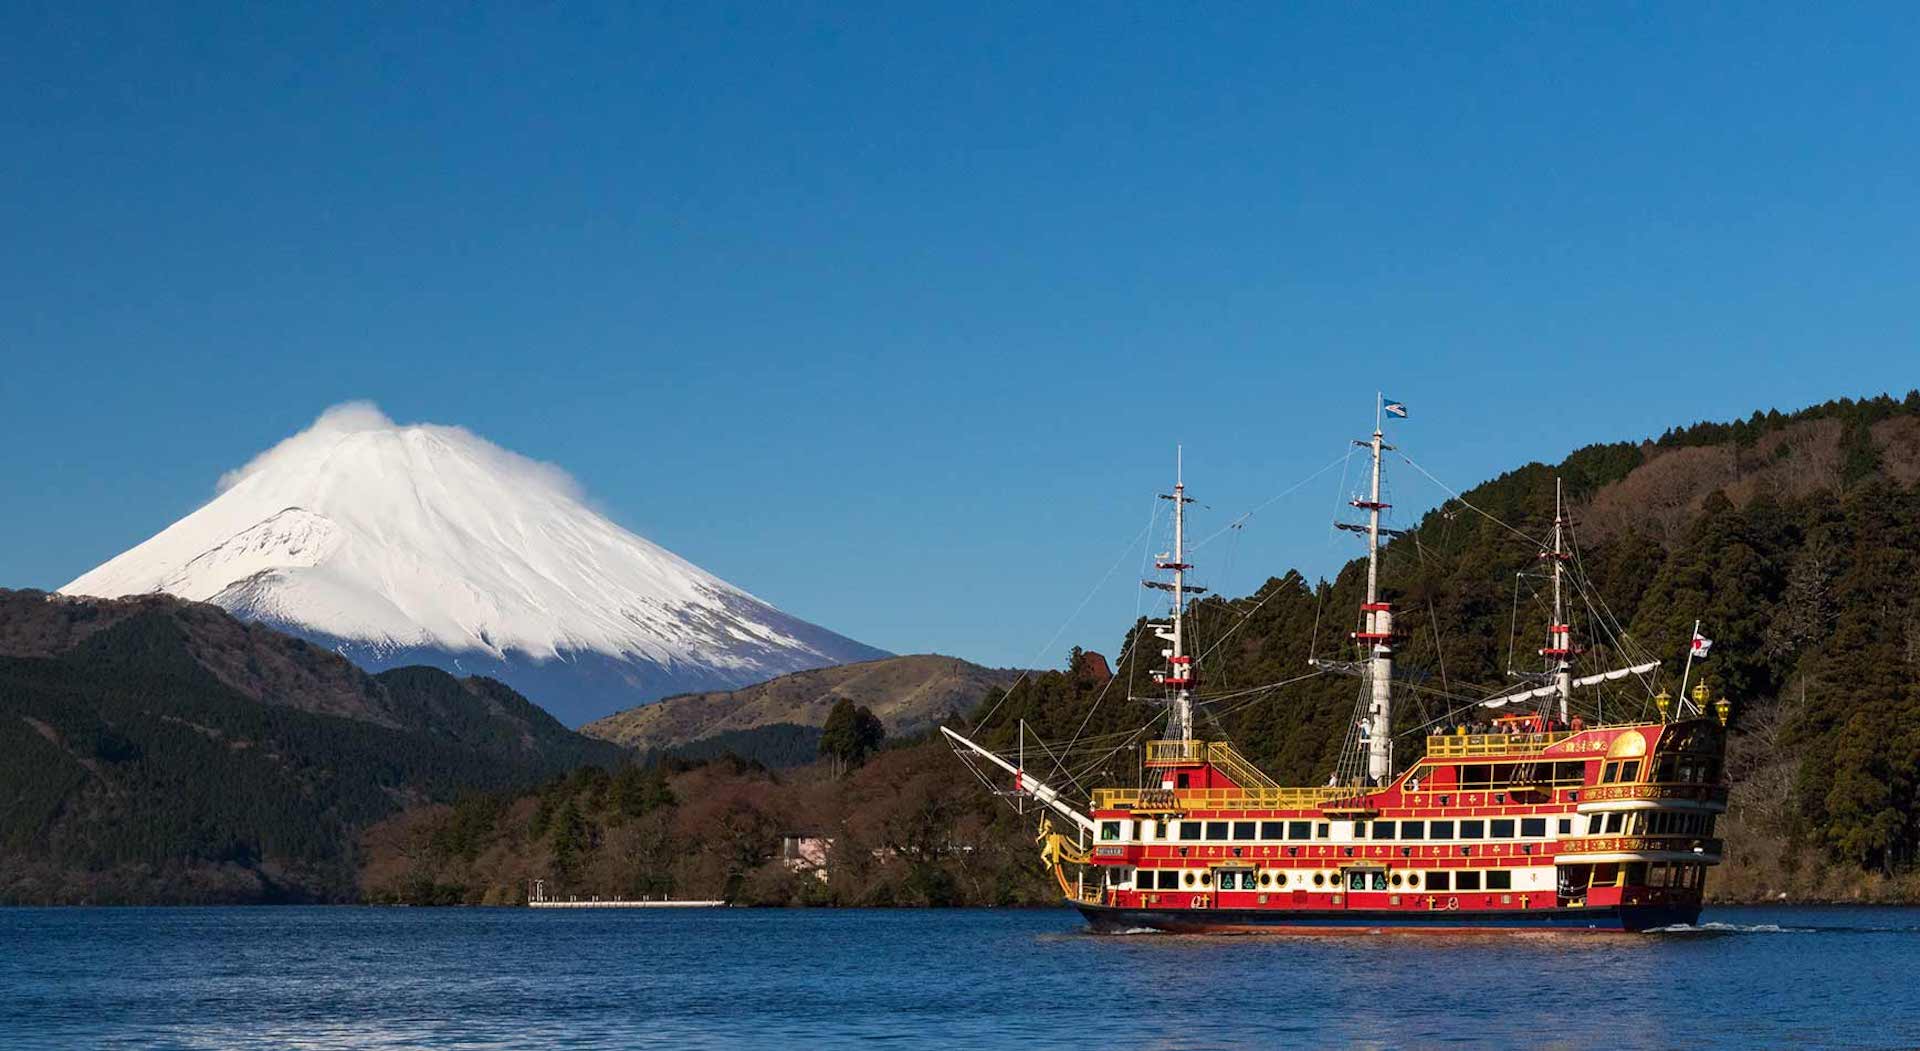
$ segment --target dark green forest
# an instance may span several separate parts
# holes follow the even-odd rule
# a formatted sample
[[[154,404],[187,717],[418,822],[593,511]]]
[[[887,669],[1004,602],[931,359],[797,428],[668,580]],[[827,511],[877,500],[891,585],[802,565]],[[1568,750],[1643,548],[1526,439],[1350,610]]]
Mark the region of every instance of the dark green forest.
[[[365,677],[333,654],[278,635],[274,643],[325,672],[356,680],[386,713],[403,713],[402,725],[309,711],[249,696],[212,672],[205,646],[211,636],[194,631],[198,621],[238,627],[216,610],[175,604],[129,615],[55,656],[0,656],[0,660],[0,902],[341,901],[356,897],[357,831],[408,804],[533,783],[588,762],[617,763],[623,750],[573,734],[510,689],[489,680],[460,680],[434,669],[410,668]]]

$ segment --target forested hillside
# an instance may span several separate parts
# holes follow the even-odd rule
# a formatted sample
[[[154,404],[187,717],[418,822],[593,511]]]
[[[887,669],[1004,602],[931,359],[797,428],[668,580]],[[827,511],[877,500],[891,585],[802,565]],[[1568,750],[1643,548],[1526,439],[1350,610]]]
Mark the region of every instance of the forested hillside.
[[[574,734],[499,683],[413,667],[368,677],[340,657],[268,629],[241,624],[216,608],[156,596],[120,602],[66,599],[30,592],[0,592],[0,714],[0,903],[350,900],[354,896],[358,830],[409,803],[455,798],[468,791],[527,785],[587,762],[618,765],[624,750]]]

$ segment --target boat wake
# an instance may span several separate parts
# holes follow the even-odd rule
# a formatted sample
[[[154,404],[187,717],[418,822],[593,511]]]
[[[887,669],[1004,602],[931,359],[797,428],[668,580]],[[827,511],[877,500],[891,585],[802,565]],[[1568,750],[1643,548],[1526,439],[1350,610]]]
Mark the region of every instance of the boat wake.
[[[1701,924],[1679,924],[1649,929],[1643,933],[1656,934],[1761,934],[1816,933],[1820,928],[1802,927],[1787,927],[1776,924],[1735,924],[1720,922],[1709,922]]]
[[[1720,922],[1709,922],[1697,925],[1677,925],[1649,929],[1644,933],[1693,935],[1762,934],[1920,934],[1920,925],[1830,926],[1785,926],[1777,924],[1735,924]]]

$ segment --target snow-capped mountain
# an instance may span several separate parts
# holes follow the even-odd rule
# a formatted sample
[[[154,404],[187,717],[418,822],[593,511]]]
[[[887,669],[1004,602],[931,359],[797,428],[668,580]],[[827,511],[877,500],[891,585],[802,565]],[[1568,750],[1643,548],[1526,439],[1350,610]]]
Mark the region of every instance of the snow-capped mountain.
[[[565,472],[505,450],[459,427],[396,424],[371,405],[355,403],[328,410],[311,426],[222,478],[216,498],[143,543],[65,585],[63,593],[109,597],[157,591],[206,602],[333,647],[370,669],[422,663],[500,678],[573,724],[672,693],[738,687],[789,672],[884,656],[882,652],[790,616],[590,510]]]

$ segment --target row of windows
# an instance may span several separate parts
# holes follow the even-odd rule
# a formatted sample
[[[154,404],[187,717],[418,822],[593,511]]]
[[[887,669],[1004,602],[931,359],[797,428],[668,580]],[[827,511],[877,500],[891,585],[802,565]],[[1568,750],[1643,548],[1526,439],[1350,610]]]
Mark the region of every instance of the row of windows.
[[[1657,757],[1650,769],[1649,781],[1656,783],[1694,783],[1709,784],[1717,782],[1719,771],[1719,761],[1711,756],[1669,755]],[[1639,778],[1642,762],[1638,759],[1605,762],[1599,783],[1606,784],[1636,782]]]
[[[1525,763],[1469,764],[1457,766],[1457,788],[1468,790],[1505,790],[1515,784],[1578,787],[1584,783],[1587,763],[1583,761],[1537,761]]]
[[[1588,835],[1611,834],[1642,835],[1710,835],[1714,826],[1714,815],[1665,811],[1616,812],[1589,814],[1586,831]]]
[[[1622,782],[1633,782],[1638,780],[1641,763],[1637,758],[1633,760],[1608,762],[1604,765],[1600,781],[1601,785]]]
[[[1576,891],[1582,887],[1647,886],[1658,888],[1697,889],[1703,885],[1705,868],[1699,863],[1667,862],[1632,862],[1623,864],[1605,863],[1588,866],[1569,866],[1561,871],[1562,891]]]
[[[1513,818],[1416,821],[1376,821],[1372,823],[1371,838],[1375,840],[1443,840],[1512,839],[1517,833],[1520,838],[1542,838],[1548,835],[1548,818]],[[1563,834],[1571,832],[1571,819],[1560,818],[1556,829]],[[1357,823],[1356,838],[1369,838],[1365,823]]]
[[[1376,870],[1352,870],[1345,873],[1344,890],[1351,891],[1419,890],[1423,885],[1430,891],[1512,890],[1513,872],[1503,870],[1443,870],[1388,873]],[[1212,890],[1241,890],[1268,890],[1287,886],[1288,876],[1286,872],[1242,870],[1188,870],[1139,870],[1136,874],[1136,888],[1142,890]],[[1317,871],[1310,875],[1296,872],[1296,883],[1322,889],[1342,889],[1341,874]]]
[[[1656,760],[1651,780],[1658,782],[1674,782],[1712,784],[1718,782],[1720,764],[1717,758],[1704,755],[1669,754],[1661,756]]]
[[[1445,820],[1387,820],[1353,823],[1354,840],[1394,841],[1511,839],[1516,838],[1544,838],[1550,833],[1547,817]],[[1174,839],[1184,842],[1217,841],[1302,841],[1329,838],[1329,822],[1291,821],[1174,821]],[[1121,821],[1102,821],[1099,839],[1110,843],[1122,838]],[[1556,827],[1558,834],[1571,834],[1571,818],[1559,818]],[[1152,840],[1152,827],[1143,825],[1144,839]]]

